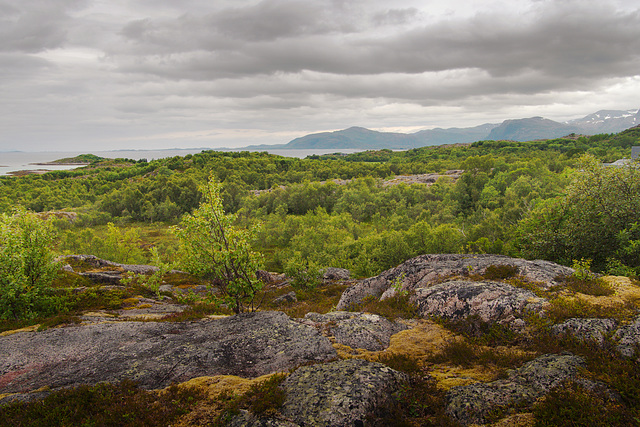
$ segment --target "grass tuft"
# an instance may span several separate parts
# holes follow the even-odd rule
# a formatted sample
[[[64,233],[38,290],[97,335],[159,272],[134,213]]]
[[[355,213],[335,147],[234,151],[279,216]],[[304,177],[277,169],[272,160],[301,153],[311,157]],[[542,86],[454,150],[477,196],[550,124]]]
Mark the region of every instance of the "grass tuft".
[[[578,292],[583,294],[595,296],[609,296],[615,294],[615,289],[609,284],[601,278],[579,278],[574,276],[570,276],[565,279],[566,286],[574,292]]]
[[[485,270],[483,277],[488,280],[503,280],[519,275],[519,269],[517,266],[505,265],[489,265]]]
[[[359,304],[355,304],[348,308],[349,311],[363,312],[367,312],[379,315],[392,321],[399,318],[406,319],[418,318],[417,307],[411,302],[409,294],[401,294],[399,293],[394,296],[380,301],[376,296],[368,296]]]

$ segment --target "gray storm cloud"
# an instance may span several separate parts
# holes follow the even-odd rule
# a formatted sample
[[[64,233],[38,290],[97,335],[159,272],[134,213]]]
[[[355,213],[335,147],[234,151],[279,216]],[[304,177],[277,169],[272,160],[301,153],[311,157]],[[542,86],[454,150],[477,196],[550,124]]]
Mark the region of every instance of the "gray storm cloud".
[[[0,107],[0,150],[27,146],[36,149],[54,144],[70,148],[82,141],[92,140],[117,147],[128,136],[144,145],[201,146],[204,141],[178,137],[216,128],[216,135],[224,135],[224,129],[253,129],[263,137],[270,132],[306,132],[360,125],[370,127],[467,126],[529,115],[544,115],[554,119],[576,117],[603,108],[633,108],[640,91],[640,11],[633,1],[544,1],[478,2],[380,1],[281,0],[212,2],[192,0],[182,2],[141,0],[102,2],[91,0],[28,1],[0,0],[0,70],[2,103]],[[248,140],[237,141],[230,137],[229,141],[217,140],[210,144],[230,145],[257,142]],[[163,133],[172,134],[171,141],[152,139]],[[275,139],[269,143],[288,142]]]

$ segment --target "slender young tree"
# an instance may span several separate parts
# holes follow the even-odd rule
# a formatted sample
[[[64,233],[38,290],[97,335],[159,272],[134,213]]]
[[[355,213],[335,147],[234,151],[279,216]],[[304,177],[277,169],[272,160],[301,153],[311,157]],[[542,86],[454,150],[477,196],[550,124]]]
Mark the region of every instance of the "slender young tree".
[[[251,250],[249,242],[257,230],[253,228],[248,230],[239,228],[234,225],[235,216],[224,213],[221,195],[221,184],[210,178],[207,184],[201,187],[203,198],[199,207],[191,214],[185,215],[180,224],[172,228],[181,243],[181,263],[187,271],[211,281],[220,287],[225,297],[226,302],[237,314],[246,310],[252,311],[256,308],[254,302],[257,294],[262,288],[262,284],[255,275],[262,263],[262,255]]]

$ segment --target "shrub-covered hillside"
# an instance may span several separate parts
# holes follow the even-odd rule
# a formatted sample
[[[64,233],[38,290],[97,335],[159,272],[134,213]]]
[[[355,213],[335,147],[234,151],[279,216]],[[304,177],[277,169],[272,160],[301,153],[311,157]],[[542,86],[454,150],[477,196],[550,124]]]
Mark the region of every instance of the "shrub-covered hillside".
[[[330,266],[349,268],[358,276],[369,276],[422,253],[493,253],[542,258],[570,265],[574,259],[592,258],[597,269],[637,267],[635,243],[639,236],[633,205],[615,208],[632,213],[623,218],[607,219],[600,224],[572,221],[578,217],[568,206],[586,206],[591,210],[599,210],[597,202],[585,205],[579,197],[585,197],[584,186],[609,195],[609,204],[626,200],[624,190],[593,186],[589,182],[600,179],[605,170],[583,156],[590,156],[603,163],[630,156],[630,146],[640,144],[640,129],[634,128],[618,134],[528,142],[482,141],[467,145],[428,147],[401,152],[383,150],[344,155],[311,156],[305,159],[287,158],[263,153],[206,151],[199,154],[151,161],[119,159],[99,160],[73,171],[58,171],[39,176],[0,177],[0,212],[9,212],[18,205],[36,212],[67,211],[79,214],[72,223],[63,218],[56,222],[61,230],[59,252],[93,253],[119,261],[150,261],[149,247],[157,246],[163,256],[171,253],[173,242],[164,225],[174,223],[197,207],[202,197],[197,188],[211,176],[222,185],[223,206],[227,213],[236,213],[239,227],[263,224],[253,247],[265,255],[267,268],[278,272],[302,263],[317,267]],[[598,242],[607,248],[604,253],[589,243],[589,234],[600,234],[605,227],[610,232]],[[419,174],[432,174],[426,183],[411,184]],[[549,211],[557,221],[548,224]],[[122,250],[114,249],[116,239]]]

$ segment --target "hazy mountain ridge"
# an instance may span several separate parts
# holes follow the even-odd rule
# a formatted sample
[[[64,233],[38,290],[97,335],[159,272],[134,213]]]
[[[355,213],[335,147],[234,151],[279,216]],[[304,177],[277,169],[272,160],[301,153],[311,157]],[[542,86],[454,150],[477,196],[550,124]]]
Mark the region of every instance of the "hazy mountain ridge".
[[[275,146],[252,146],[247,148],[274,147],[285,149],[312,149],[316,148],[329,149],[407,149],[425,146],[461,143],[469,143],[482,140],[507,140],[524,141],[557,138],[573,133],[589,135],[601,133],[616,133],[640,124],[640,110],[602,110],[579,119],[563,122],[559,122],[539,117],[506,120],[500,124],[487,124],[466,128],[437,128],[424,130],[409,134],[376,131],[360,127],[352,127],[343,130],[311,134],[294,139],[288,143]]]

